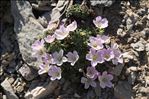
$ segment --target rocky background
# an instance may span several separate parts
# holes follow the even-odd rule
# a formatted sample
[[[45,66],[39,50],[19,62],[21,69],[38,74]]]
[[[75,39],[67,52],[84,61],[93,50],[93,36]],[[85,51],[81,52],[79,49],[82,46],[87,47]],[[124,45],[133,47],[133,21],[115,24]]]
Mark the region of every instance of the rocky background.
[[[16,0],[6,1],[2,0],[0,4],[1,4],[0,15],[0,38],[0,52],[1,56],[0,61],[1,61],[0,72],[0,99],[98,99],[96,96],[100,97],[99,99],[149,99],[149,0],[83,0],[67,0],[69,1],[61,0],[26,0],[14,1]],[[82,94],[71,86],[78,86],[71,84],[71,82],[64,79],[57,81],[52,82],[44,76],[39,76],[37,73],[37,68],[35,67],[37,63],[31,56],[32,53],[31,48],[31,44],[35,41],[36,37],[40,36],[43,30],[47,25],[49,21],[56,21],[60,19],[69,7],[77,2],[79,4],[88,2],[89,1],[94,12],[98,15],[106,17],[109,21],[109,26],[106,31],[106,34],[110,35],[110,37],[120,45],[120,49],[125,53],[124,56],[125,65],[116,67],[112,72],[118,77],[115,77],[113,83],[116,85],[111,89],[107,88],[105,89],[101,89],[98,87],[94,90],[90,90],[86,91]]]

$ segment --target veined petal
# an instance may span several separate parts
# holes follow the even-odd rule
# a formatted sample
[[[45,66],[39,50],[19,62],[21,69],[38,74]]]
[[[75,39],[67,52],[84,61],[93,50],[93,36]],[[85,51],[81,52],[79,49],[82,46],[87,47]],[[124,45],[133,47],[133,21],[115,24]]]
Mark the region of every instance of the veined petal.
[[[72,52],[68,52],[67,56],[66,54],[68,61],[69,62],[70,62],[72,66],[74,65],[79,58],[79,56],[77,52],[78,51],[73,51],[73,54]]]
[[[94,81],[92,81],[91,84],[92,87],[96,87],[96,82]]]
[[[87,83],[85,83],[85,87],[83,88],[88,89],[89,88],[89,84]]]
[[[108,27],[108,20],[105,18],[102,19],[101,16],[98,16],[94,19],[96,20],[93,20],[94,25],[98,28],[102,29]]]
[[[72,31],[76,30],[77,26],[77,22],[75,21],[74,21],[66,27],[68,31]]]
[[[61,40],[65,38],[69,35],[69,32],[64,26],[63,24],[61,27],[60,25],[60,28],[56,30],[54,34],[56,39]]]
[[[106,86],[104,82],[100,82],[100,86],[101,88],[105,88]]]
[[[55,39],[55,35],[50,36],[52,35],[48,35],[48,36],[44,38],[47,43],[52,43]]]
[[[53,64],[58,64],[56,65],[61,66],[63,63],[64,62],[68,61],[67,60],[67,58],[63,56],[64,51],[62,49],[58,52],[54,52],[52,55],[53,59]]]
[[[86,83],[87,82],[87,78],[83,77],[81,79],[81,83]]]

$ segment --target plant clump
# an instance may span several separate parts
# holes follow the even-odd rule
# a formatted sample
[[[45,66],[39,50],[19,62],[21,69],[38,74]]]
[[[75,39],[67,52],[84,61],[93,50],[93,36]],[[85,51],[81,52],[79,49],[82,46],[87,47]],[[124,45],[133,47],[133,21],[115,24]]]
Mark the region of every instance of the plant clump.
[[[92,87],[96,87],[96,82],[100,83],[101,88],[111,87],[113,86],[112,82],[113,78],[113,75],[109,72],[108,68],[110,68],[104,64],[108,64],[114,67],[119,64],[123,64],[123,59],[122,54],[118,47],[118,43],[111,42],[110,37],[106,35],[100,35],[104,33],[104,29],[108,27],[108,20],[105,18],[100,17],[102,16],[97,16],[96,18],[92,20],[94,27],[86,26],[83,27],[78,24],[76,20],[71,21],[69,24],[65,24],[68,22],[61,22],[59,26],[57,28],[55,24],[50,22],[47,28],[44,32],[45,33],[43,37],[34,42],[32,46],[33,52],[33,56],[37,58],[37,61],[41,62],[40,63],[38,67],[39,67],[39,71],[37,72],[41,75],[47,73],[52,81],[55,80],[59,80],[63,78],[73,81],[74,79],[79,82],[84,84],[84,88],[87,89],[91,86]],[[75,5],[74,7],[76,11],[80,12],[81,11],[82,10],[75,8],[79,6]]]

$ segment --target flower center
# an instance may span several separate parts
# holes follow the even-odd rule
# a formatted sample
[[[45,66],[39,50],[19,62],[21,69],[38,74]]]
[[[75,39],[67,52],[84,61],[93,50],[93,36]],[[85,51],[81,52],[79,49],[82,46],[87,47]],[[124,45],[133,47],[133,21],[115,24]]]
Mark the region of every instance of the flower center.
[[[103,78],[102,81],[106,83],[107,82],[109,81],[105,78]]]
[[[103,56],[107,59],[111,56],[107,54],[106,54]]]
[[[58,61],[62,61],[62,57],[58,57]]]
[[[43,55],[44,53],[44,48],[43,48],[39,50],[38,53],[39,55]]]
[[[96,48],[97,46],[97,44],[95,44],[92,46]]]
[[[53,75],[56,77],[57,77],[61,74],[58,72],[57,72]]]
[[[97,55],[94,55],[93,58],[94,61],[97,60],[98,56],[97,58]]]

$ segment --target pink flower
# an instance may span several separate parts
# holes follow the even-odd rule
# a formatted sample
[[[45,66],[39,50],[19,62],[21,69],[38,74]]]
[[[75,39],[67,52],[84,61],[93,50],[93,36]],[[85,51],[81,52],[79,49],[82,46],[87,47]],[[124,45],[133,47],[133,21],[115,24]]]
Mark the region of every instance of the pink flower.
[[[51,55],[47,53],[44,54],[39,57],[37,57],[41,59],[41,62],[43,62],[39,67],[38,75],[39,74],[47,73],[50,67],[49,65],[53,63],[53,59]],[[39,59],[38,61],[40,61]]]
[[[66,27],[68,31],[73,31],[77,29],[77,23],[78,22],[74,21]]]
[[[42,62],[45,64],[52,64],[53,62],[53,58],[51,54],[45,53],[45,54],[41,56]]]
[[[54,34],[56,39],[58,40],[62,40],[68,36],[69,34],[68,28],[67,30],[64,26],[64,25],[65,24],[61,25],[59,29],[56,30]]]
[[[82,77],[81,79],[81,83],[85,84],[84,88],[87,89],[90,87],[88,86],[96,87],[96,83],[93,79]]]
[[[86,59],[90,61],[91,61],[91,65],[94,67],[99,63],[103,63],[104,61],[102,55],[102,53],[91,48],[89,54],[86,55]]]
[[[112,58],[112,63],[116,65],[119,63],[123,63],[122,53],[121,52],[118,48],[118,46],[115,42],[114,44],[111,44],[111,50],[113,50],[114,56],[113,60]]]
[[[86,73],[87,77],[94,79],[96,79],[98,74],[98,71],[94,68],[96,67],[87,67],[87,75]]]
[[[33,52],[34,51],[38,51],[43,49],[44,47],[44,40],[43,39],[41,40],[36,40],[32,45]]]
[[[105,18],[101,19],[103,18],[100,16],[99,16],[94,19],[96,20],[93,20],[94,25],[98,28],[102,29],[108,27],[108,20]]]
[[[39,61],[41,58],[41,57],[45,52],[44,44],[44,40],[43,39],[41,40],[37,40],[33,43],[31,47],[32,47],[33,53],[32,52],[32,57],[36,57]]]
[[[73,54],[72,52],[68,52],[67,56],[66,54],[68,62],[70,62],[73,67],[74,65],[79,58],[79,56],[77,52],[78,51],[73,51]]]
[[[50,36],[52,35],[48,35],[48,36],[44,38],[47,43],[52,43],[55,39],[55,35]]]
[[[51,65],[48,72],[48,75],[52,77],[50,78],[52,81],[58,79],[58,80],[61,79],[61,68],[56,66]]]
[[[100,38],[95,37],[91,37],[89,38],[90,42],[88,44],[89,46],[96,50],[102,49],[103,47],[103,43],[102,43]]]
[[[110,43],[110,37],[103,35],[97,35],[97,39],[100,39],[101,44],[102,43],[107,43],[105,44]]]
[[[65,28],[64,24],[61,25],[59,29],[56,30],[54,34],[57,40],[62,40],[68,36],[70,31],[72,31],[76,30],[77,26],[77,25],[76,21],[74,21],[66,27]]]
[[[58,64],[56,65],[61,66],[63,63],[64,62],[68,61],[67,60],[67,58],[63,56],[64,51],[62,49],[58,52],[54,52],[52,55],[53,59],[53,64]]]
[[[110,49],[104,49],[100,51],[102,53],[104,60],[109,61],[114,58],[114,54],[112,50]]]
[[[106,86],[110,88],[113,86],[112,82],[110,81],[114,78],[113,77],[111,74],[107,74],[107,72],[105,71],[102,73],[103,74],[98,76],[98,81],[99,79],[101,88],[105,88]]]
[[[40,75],[48,72],[50,67],[49,64],[41,64],[39,67],[38,74]]]

